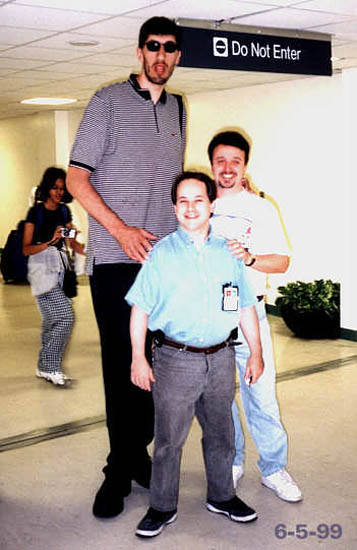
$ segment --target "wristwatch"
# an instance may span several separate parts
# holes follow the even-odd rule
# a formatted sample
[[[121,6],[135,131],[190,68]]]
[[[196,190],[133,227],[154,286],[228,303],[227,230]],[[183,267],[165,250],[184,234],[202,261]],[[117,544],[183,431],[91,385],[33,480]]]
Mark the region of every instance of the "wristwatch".
[[[251,261],[247,264],[245,264],[246,267],[250,267],[253,266],[256,261],[256,257],[255,256],[251,256]]]

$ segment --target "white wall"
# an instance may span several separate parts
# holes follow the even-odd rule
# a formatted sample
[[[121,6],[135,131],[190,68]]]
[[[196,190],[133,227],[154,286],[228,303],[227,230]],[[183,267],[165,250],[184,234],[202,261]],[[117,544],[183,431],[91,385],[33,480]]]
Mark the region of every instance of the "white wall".
[[[189,133],[186,167],[209,167],[206,150],[211,137],[221,129],[236,127],[243,129],[253,143],[248,172],[256,186],[274,198],[281,210],[293,249],[293,261],[289,272],[284,276],[270,276],[269,280],[273,287],[290,280],[312,280],[318,278],[328,278],[341,281],[346,289],[350,287],[352,276],[350,257],[356,254],[351,231],[356,229],[356,222],[352,223],[351,197],[356,174],[350,140],[356,145],[356,124],[352,124],[351,105],[357,91],[355,70],[331,77],[313,77],[280,83],[189,96]],[[344,327],[357,329],[357,319],[353,318],[353,313],[345,310],[343,315]],[[349,94],[350,103],[346,100],[347,90]]]
[[[38,185],[45,169],[55,163],[55,152],[54,113],[46,112],[39,115],[32,115],[0,121],[0,207],[1,211],[0,220],[0,247],[4,246],[9,231],[15,227],[17,222],[25,217],[28,207],[28,198],[32,187]]]

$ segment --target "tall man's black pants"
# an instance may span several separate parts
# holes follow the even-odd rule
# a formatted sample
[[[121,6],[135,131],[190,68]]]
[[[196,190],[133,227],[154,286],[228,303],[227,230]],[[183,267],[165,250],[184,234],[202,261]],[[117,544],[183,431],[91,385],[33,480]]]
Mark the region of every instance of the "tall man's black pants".
[[[129,494],[131,487],[131,480],[142,472],[149,459],[146,446],[153,440],[154,412],[151,392],[141,390],[130,381],[131,350],[129,326],[131,308],[124,299],[140,268],[140,264],[119,263],[117,264],[102,264],[94,266],[93,274],[90,278],[93,305],[100,334],[108,432],[110,445],[110,452],[107,458],[107,464],[103,469],[105,476],[118,486],[118,492],[124,495]],[[151,334],[148,332],[146,355],[151,364]]]

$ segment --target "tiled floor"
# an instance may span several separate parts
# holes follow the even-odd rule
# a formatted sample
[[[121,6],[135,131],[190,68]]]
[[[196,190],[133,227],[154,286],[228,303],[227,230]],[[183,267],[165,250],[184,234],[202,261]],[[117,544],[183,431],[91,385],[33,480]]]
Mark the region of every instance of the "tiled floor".
[[[305,496],[303,503],[292,504],[282,501],[260,484],[255,447],[248,434],[245,474],[239,487],[239,495],[258,511],[258,521],[248,525],[236,524],[205,510],[205,479],[200,447],[200,428],[194,423],[183,455],[179,514],[177,521],[151,542],[139,540],[133,535],[135,527],[148,505],[148,491],[135,486],[122,515],[115,520],[97,521],[91,514],[92,498],[102,479],[100,471],[107,452],[107,437],[104,425],[104,407],[98,338],[87,285],[82,284],[74,301],[77,320],[65,362],[66,372],[76,379],[69,389],[59,389],[34,377],[40,330],[40,319],[28,286],[0,285],[1,364],[0,369],[0,550],[132,550],[148,544],[158,549],[233,550],[337,549],[352,550],[357,549],[356,514],[356,460],[357,344],[345,340],[323,341],[305,341],[293,337],[280,318],[271,317],[277,360],[278,379],[277,388],[283,421],[290,441],[289,469],[301,486]],[[297,524],[307,528],[307,539],[298,539]]]

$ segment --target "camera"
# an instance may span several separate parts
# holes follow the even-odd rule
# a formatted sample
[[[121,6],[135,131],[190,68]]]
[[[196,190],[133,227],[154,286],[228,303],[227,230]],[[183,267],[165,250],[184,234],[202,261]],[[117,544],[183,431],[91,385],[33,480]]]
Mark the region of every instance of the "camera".
[[[76,234],[76,230],[72,228],[63,227],[62,229],[61,227],[61,234],[63,238],[75,238]]]

